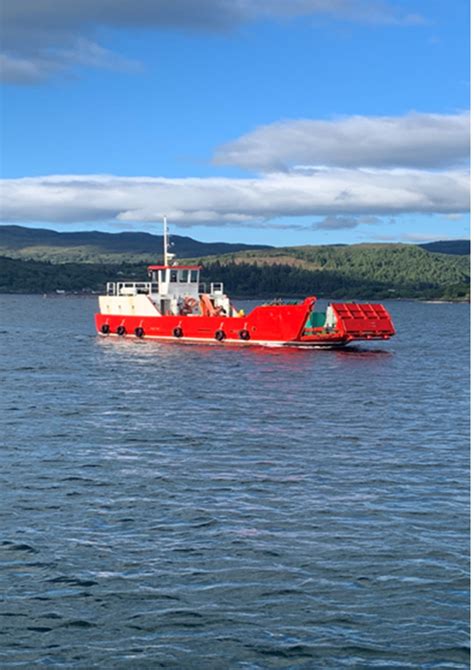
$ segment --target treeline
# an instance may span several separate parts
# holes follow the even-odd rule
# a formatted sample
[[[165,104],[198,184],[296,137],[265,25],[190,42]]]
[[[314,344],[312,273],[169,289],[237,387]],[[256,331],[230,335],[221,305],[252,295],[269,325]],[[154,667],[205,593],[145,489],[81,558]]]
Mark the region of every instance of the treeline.
[[[317,269],[281,262],[265,263],[256,258],[244,261],[226,258],[219,260],[203,260],[202,282],[223,281],[227,292],[232,296],[255,298],[318,296],[339,299],[366,299],[401,298],[463,300],[469,299],[469,264],[465,267],[463,262],[452,265],[435,260],[431,263],[424,259],[416,268],[401,262],[380,265],[379,260],[366,258],[365,263],[361,259],[345,265],[341,262],[338,268],[332,267],[328,261]],[[107,281],[129,280],[147,281],[146,267],[142,264],[88,264],[74,263],[54,264],[47,262],[29,261],[0,257],[0,292],[46,293],[61,290],[69,292],[102,291]],[[423,255],[434,257],[438,256],[420,250]]]
[[[207,272],[223,279],[237,294],[288,295],[314,293],[318,295],[337,298],[366,298],[371,299],[388,297],[463,300],[468,299],[470,287],[470,256],[459,256],[429,252],[416,246],[400,244],[365,244],[346,246],[319,246],[297,247],[268,250],[264,252],[248,251],[216,258],[208,258],[203,261]]]
[[[342,271],[332,270],[308,270],[300,267],[284,264],[262,265],[230,262],[225,264],[218,261],[204,265],[203,280],[208,281],[216,279],[223,281],[228,292],[236,296],[287,297],[309,295],[339,299],[368,299],[399,298],[457,300],[468,300],[470,285],[468,276],[458,276],[454,281],[444,283],[442,277],[427,277],[426,279],[401,275],[395,281],[369,276],[353,276]]]
[[[348,278],[391,285],[399,291],[403,287],[417,290],[469,283],[470,269],[470,256],[458,256],[429,252],[415,245],[397,244],[362,244],[348,247],[317,247],[295,248],[295,255],[300,258],[311,268],[326,271],[335,271]]]
[[[141,281],[146,280],[146,270],[143,264],[127,264],[113,265],[73,263],[55,264],[49,262],[33,261],[24,261],[0,256],[0,293],[45,293],[63,290],[68,292],[95,291],[103,290],[107,281],[126,279]]]
[[[365,244],[342,247],[334,246],[313,246],[284,248],[266,251],[265,253],[252,251],[204,259],[210,263],[218,261],[225,265],[229,263],[247,263],[265,266],[276,264],[287,265],[311,271],[335,273],[355,282],[386,284],[397,286],[426,284],[444,286],[451,284],[463,284],[470,274],[470,257],[428,252],[414,245],[396,244]]]

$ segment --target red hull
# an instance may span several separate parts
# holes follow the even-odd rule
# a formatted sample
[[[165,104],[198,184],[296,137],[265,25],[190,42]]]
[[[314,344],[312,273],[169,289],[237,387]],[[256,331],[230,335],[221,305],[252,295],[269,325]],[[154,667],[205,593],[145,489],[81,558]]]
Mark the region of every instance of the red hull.
[[[143,337],[171,340],[190,341],[217,342],[216,333],[224,332],[221,343],[229,342],[245,344],[288,343],[299,339],[302,333],[309,314],[316,298],[307,298],[303,303],[296,305],[277,305],[259,306],[246,316],[227,317],[219,316],[131,316],[96,314],[96,326],[99,333],[104,325],[108,326],[111,334],[116,334],[120,327],[126,328],[124,335],[134,335],[137,328],[143,328]],[[176,329],[180,329],[181,335],[176,337]],[[243,339],[241,334],[248,334],[248,339]]]
[[[260,345],[326,346],[340,346],[355,340],[389,339],[395,332],[390,317],[382,305],[360,305],[336,303],[332,305],[337,318],[336,327],[330,330],[322,328],[307,328],[306,325],[316,299],[312,297],[297,305],[270,305],[257,307],[246,316],[223,317],[219,316],[140,316],[96,314],[95,318],[97,331],[102,334],[149,338],[167,341],[196,342],[223,344]]]

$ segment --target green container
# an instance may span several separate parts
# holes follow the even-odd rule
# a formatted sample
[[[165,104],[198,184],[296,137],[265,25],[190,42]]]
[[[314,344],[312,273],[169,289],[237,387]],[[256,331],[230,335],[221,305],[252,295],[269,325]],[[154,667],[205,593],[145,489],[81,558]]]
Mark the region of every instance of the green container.
[[[312,312],[309,317],[306,323],[305,328],[315,328],[324,326],[326,321],[326,312]]]

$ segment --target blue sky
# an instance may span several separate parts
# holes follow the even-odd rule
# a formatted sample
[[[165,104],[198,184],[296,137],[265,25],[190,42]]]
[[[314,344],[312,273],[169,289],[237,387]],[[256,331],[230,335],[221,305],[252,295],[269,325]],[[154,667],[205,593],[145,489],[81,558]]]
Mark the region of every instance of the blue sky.
[[[79,0],[70,7],[58,0],[18,0],[6,12],[4,45],[1,129],[2,142],[3,222],[68,230],[94,229],[160,231],[160,214],[167,213],[174,231],[204,240],[241,241],[282,245],[375,241],[412,241],[469,236],[467,183],[469,82],[469,3],[465,0],[447,3],[443,0],[380,1],[376,0],[200,0],[176,0],[170,17],[169,3],[123,0],[118,17],[107,0]]]

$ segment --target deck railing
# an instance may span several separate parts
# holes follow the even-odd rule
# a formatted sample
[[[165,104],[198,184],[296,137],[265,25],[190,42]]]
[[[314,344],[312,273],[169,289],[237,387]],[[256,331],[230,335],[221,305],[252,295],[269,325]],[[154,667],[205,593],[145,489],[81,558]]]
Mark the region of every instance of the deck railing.
[[[158,283],[152,282],[108,282],[106,290],[108,296],[130,296],[142,294],[147,295],[153,293],[158,293]]]
[[[106,286],[106,294],[109,296],[132,296],[142,294],[146,295],[159,293],[159,284],[154,282],[109,282]],[[208,293],[213,296],[220,296],[224,295],[224,288],[222,282],[209,283],[209,291],[208,289],[208,285],[204,283],[199,283],[199,294]]]

